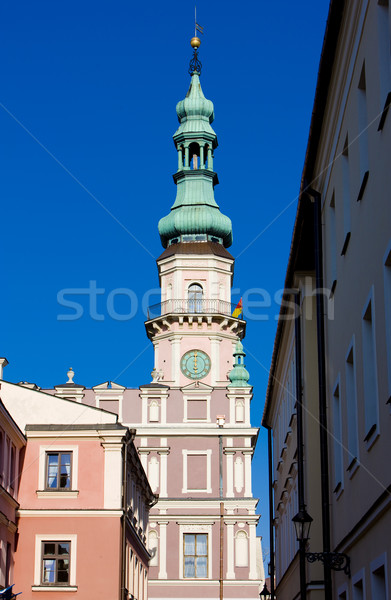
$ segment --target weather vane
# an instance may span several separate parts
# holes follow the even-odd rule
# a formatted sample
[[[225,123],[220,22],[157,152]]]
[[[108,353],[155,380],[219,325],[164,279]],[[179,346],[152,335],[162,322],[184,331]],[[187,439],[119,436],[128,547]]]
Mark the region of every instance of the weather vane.
[[[200,47],[201,41],[199,37],[197,36],[197,32],[204,33],[204,28],[197,23],[196,6],[195,7],[195,22],[194,37],[192,38],[190,43],[194,50],[193,58],[191,60],[189,66],[189,74],[192,75],[195,73],[201,74],[202,64],[198,58],[198,48]]]

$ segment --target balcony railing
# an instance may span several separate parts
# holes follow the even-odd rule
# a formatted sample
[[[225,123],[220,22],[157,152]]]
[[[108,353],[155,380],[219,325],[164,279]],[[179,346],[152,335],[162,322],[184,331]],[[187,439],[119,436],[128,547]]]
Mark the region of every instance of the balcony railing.
[[[201,315],[220,314],[228,316],[231,316],[237,304],[218,299],[185,299],[181,300],[175,299],[167,300],[149,307],[147,316],[149,320],[169,314],[186,315]]]

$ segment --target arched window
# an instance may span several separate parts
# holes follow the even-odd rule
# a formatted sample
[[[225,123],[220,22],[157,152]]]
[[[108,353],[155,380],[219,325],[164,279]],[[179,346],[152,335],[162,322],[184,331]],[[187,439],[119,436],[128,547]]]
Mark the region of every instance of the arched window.
[[[200,148],[198,143],[194,142],[192,142],[189,147],[190,164],[191,168],[191,169],[196,170],[199,168]]]
[[[202,307],[203,289],[200,284],[194,283],[189,286],[188,291],[188,303],[189,307],[188,308],[190,313],[202,313]]]

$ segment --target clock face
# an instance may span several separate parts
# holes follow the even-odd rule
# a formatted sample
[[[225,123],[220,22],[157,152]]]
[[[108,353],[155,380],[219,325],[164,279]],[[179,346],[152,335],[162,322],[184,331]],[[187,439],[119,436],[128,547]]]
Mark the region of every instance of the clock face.
[[[187,377],[191,379],[201,379],[205,377],[209,372],[211,367],[211,361],[208,355],[203,351],[194,349],[187,352],[182,356],[181,363],[181,370],[183,374]]]

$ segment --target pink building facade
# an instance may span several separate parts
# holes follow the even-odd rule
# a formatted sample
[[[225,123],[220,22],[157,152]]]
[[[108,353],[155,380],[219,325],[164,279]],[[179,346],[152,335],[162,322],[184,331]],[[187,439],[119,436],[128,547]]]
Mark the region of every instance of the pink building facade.
[[[131,594],[136,600],[146,600],[148,575],[147,529],[149,509],[156,499],[150,487],[134,445],[135,432],[118,423],[117,416],[104,410],[83,405],[75,399],[57,397],[32,388],[1,381],[1,399],[19,427],[18,444],[14,434],[14,447],[24,446],[23,459],[19,468],[16,453],[15,470],[20,469],[19,489],[13,519],[9,519],[7,543],[13,543],[14,555],[7,582],[15,584],[15,591],[22,592],[24,599],[38,599],[54,600],[64,597],[64,592],[70,592],[86,600],[92,597],[127,598]],[[8,483],[8,495],[2,493],[1,500],[3,504],[10,494],[11,489]],[[74,385],[68,382],[65,389]],[[2,528],[2,551],[4,533]],[[7,584],[6,575],[2,583]]]
[[[20,467],[23,462],[26,439],[22,432],[9,413],[1,400],[2,396],[1,383],[0,386],[0,589],[7,588],[14,580],[14,569],[17,527],[17,511],[19,507],[19,477]]]

